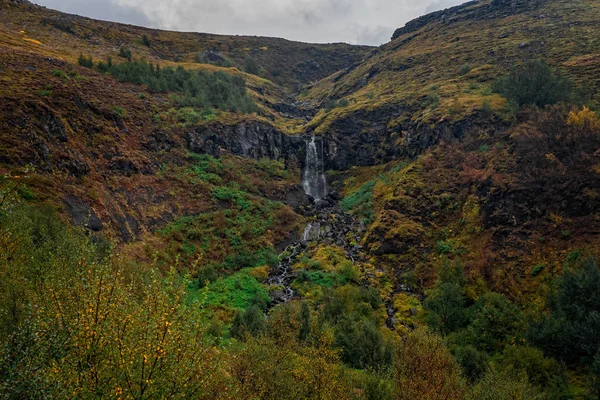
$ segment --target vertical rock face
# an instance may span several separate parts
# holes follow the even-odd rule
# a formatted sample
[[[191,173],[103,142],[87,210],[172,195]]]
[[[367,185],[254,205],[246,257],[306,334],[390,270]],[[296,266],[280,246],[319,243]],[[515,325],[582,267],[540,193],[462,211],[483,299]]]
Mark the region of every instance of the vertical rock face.
[[[236,155],[254,159],[259,159],[264,157],[272,159],[282,159],[288,161],[294,160],[298,165],[302,165],[306,152],[303,138],[299,136],[289,136],[280,132],[270,125],[256,122],[252,123],[244,123],[233,126],[214,125],[188,132],[186,139],[188,149],[193,152],[212,155],[218,157],[223,149]]]
[[[313,137],[307,141],[306,158],[304,165],[302,180],[303,186],[306,194],[314,199],[318,201],[324,199],[327,194],[327,188],[326,179],[324,173],[324,161],[323,140],[320,138]]]

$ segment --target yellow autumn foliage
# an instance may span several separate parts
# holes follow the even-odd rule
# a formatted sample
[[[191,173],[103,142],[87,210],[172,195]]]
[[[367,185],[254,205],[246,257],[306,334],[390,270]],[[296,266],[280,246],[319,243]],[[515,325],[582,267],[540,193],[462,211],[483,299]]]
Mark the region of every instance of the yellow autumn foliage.
[[[590,129],[596,131],[600,131],[600,120],[595,112],[584,106],[581,110],[578,111],[574,110],[569,113],[568,120],[568,124],[576,128],[581,129]]]

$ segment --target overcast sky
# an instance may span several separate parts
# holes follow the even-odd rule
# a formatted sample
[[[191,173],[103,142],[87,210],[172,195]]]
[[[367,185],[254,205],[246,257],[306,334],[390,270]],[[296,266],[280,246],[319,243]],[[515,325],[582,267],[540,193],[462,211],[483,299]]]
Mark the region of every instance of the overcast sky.
[[[292,40],[311,42],[341,42],[377,45],[388,42],[394,30],[417,16],[463,3],[466,0],[33,0],[38,4],[62,11],[100,19],[171,30],[232,34],[282,37]]]

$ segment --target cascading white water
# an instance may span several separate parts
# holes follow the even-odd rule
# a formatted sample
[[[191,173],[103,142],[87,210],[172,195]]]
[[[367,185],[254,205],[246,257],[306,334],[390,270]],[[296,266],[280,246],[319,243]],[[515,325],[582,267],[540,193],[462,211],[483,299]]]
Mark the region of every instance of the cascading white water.
[[[325,175],[323,171],[324,167],[323,148],[322,143],[318,147],[314,136],[307,143],[307,150],[305,166],[304,168],[302,181],[305,193],[317,201],[321,200],[327,196],[327,187]]]

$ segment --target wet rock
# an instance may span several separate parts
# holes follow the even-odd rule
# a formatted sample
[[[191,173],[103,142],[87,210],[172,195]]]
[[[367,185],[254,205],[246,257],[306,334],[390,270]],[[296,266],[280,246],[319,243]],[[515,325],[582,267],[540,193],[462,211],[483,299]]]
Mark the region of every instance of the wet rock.
[[[65,158],[61,159],[58,163],[59,168],[64,169],[71,173],[74,177],[80,178],[87,175],[91,170],[90,166],[88,165],[80,154],[71,151],[70,157]]]
[[[213,49],[210,49],[203,52],[197,59],[198,62],[202,62],[210,64],[221,65],[225,65],[229,63],[229,60],[219,52]]]
[[[64,143],[68,141],[67,132],[66,128],[64,124],[61,119],[56,116],[49,110],[47,112],[41,115],[40,120],[43,126],[44,131],[51,137],[55,138]]]
[[[70,216],[74,225],[77,226],[82,226],[93,231],[100,231],[103,229],[103,225],[100,219],[93,209],[89,205],[79,198],[71,195],[66,195],[63,200],[67,212]]]
[[[265,157],[270,159],[303,160],[306,152],[304,138],[297,136],[289,136],[277,131],[273,126],[257,122],[239,124],[235,126],[226,126],[217,124],[187,132],[186,143],[189,150],[196,153],[213,155],[217,158],[222,150],[228,151],[236,155],[248,158],[257,159]]]
[[[109,167],[111,170],[121,174],[129,177],[134,174],[139,172],[139,168],[130,160],[124,157],[117,157],[110,162]]]

